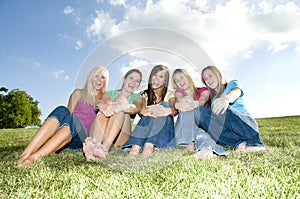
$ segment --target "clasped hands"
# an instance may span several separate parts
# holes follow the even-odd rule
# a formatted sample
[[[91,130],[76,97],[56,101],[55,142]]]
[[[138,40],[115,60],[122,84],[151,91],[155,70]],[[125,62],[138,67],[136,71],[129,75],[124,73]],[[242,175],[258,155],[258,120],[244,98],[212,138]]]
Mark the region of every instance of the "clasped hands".
[[[181,98],[183,99],[181,99],[177,102],[175,104],[175,108],[181,112],[184,112],[193,110],[195,106],[195,102],[189,99]]]
[[[155,104],[157,105],[152,105],[147,107],[146,110],[145,114],[142,115],[153,117],[155,118],[160,117],[167,116],[171,114],[172,113],[172,109],[167,107],[161,106],[163,105]]]
[[[110,117],[115,114],[121,111],[128,109],[129,105],[128,101],[127,100],[123,100],[119,101],[119,100],[117,101],[101,101],[97,102],[96,107],[99,111],[97,112],[97,116],[100,117]]]

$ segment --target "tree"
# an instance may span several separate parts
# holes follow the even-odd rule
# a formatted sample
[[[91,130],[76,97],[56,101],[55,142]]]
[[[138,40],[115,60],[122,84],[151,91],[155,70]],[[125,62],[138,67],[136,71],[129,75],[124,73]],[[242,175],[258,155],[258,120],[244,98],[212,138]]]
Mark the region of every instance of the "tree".
[[[36,125],[40,125],[41,121],[40,122],[39,116],[41,115],[41,111],[38,108],[38,101],[34,101],[34,99],[24,91],[22,91],[18,89],[13,89],[6,95],[4,95],[0,94],[0,128],[12,128],[28,126]],[[1,87],[1,91],[5,91],[5,87]]]

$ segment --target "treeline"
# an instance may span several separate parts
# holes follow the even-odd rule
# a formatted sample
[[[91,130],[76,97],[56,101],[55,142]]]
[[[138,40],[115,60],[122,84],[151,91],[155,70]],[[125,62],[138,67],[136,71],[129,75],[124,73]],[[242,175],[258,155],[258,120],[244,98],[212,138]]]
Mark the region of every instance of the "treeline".
[[[0,129],[5,128],[15,128],[29,126],[38,126],[41,122],[40,118],[41,112],[38,107],[39,102],[35,100],[29,95],[24,91],[18,89],[14,89],[8,92],[8,88],[2,87],[0,89]]]

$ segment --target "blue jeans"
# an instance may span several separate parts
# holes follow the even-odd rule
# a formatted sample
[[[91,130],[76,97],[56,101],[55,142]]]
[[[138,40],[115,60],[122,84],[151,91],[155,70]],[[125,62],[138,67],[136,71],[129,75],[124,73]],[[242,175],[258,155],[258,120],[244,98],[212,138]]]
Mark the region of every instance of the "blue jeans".
[[[142,116],[126,143],[123,145],[122,150],[127,150],[125,149],[131,148],[132,145],[137,145],[141,147],[143,149],[145,143],[151,143],[157,148],[175,148],[174,122],[173,117],[169,116],[155,118],[147,116]],[[163,102],[159,105],[163,105],[165,107],[170,107],[170,104],[166,102]]]
[[[196,133],[198,128],[195,122],[195,120],[194,111],[188,111],[184,112],[179,112],[177,118],[177,119],[175,127],[175,131],[176,143],[178,145],[186,145],[192,143],[196,138]]]
[[[227,155],[231,152],[228,151],[225,151],[223,147],[217,144],[216,141],[211,138],[209,134],[206,133],[203,129],[199,128],[198,129],[198,130],[195,143],[195,151],[199,151],[203,149],[209,149],[211,150],[218,155]]]
[[[258,126],[255,120],[249,116],[242,114],[235,109],[229,106],[225,113],[216,115],[217,114],[212,113],[211,108],[202,106],[194,109],[195,113],[195,118],[200,127],[205,131],[218,143],[225,146],[229,146],[235,149],[240,143],[245,142],[247,143],[247,146],[264,146],[264,143],[260,139],[258,130]]]
[[[53,110],[49,115],[47,118],[55,118],[59,121],[59,125],[58,129],[62,128],[65,125],[69,126],[70,134],[70,142],[65,146],[63,148],[73,149],[77,149],[82,148],[82,145],[87,135],[85,128],[79,118],[75,115],[70,115],[70,112],[68,108],[64,106],[59,106]]]

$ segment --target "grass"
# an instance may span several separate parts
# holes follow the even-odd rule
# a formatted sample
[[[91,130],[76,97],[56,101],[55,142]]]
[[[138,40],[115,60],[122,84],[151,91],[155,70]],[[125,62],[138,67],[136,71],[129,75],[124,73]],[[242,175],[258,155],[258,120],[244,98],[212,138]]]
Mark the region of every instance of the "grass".
[[[228,156],[205,160],[193,158],[190,153],[180,149],[175,150],[157,151],[149,157],[132,157],[122,153],[117,149],[113,149],[105,161],[88,163],[84,160],[82,150],[72,151],[65,150],[58,154],[51,154],[31,166],[19,168],[15,163],[18,157],[37,129],[0,129],[0,198],[7,198],[141,198],[227,198],[300,198],[300,116],[288,117],[256,119],[259,125],[261,136],[267,147],[267,151],[250,154],[241,154],[233,152]]]

